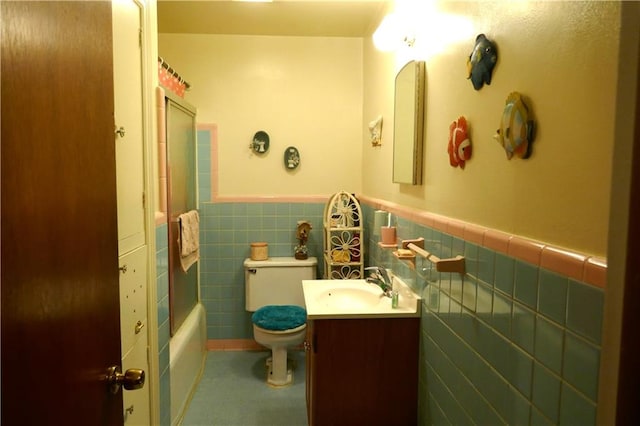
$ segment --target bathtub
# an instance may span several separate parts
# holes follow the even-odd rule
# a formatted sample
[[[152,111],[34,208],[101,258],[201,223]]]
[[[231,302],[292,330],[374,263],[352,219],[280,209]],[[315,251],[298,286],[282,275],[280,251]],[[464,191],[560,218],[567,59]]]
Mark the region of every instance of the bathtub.
[[[205,310],[202,304],[198,303],[189,314],[174,336],[170,340],[169,346],[170,358],[169,366],[170,370],[171,422],[173,426],[177,425],[181,420],[203,372],[206,358],[206,319]]]

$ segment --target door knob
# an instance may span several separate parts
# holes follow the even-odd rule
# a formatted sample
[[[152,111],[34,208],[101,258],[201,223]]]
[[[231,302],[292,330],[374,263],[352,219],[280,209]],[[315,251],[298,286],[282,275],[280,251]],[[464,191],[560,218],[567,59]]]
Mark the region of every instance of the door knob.
[[[123,137],[125,136],[125,130],[122,126],[115,130],[115,132],[118,136]]]
[[[145,372],[141,369],[129,369],[123,374],[119,366],[115,365],[108,368],[106,379],[112,393],[115,394],[119,391],[122,385],[127,390],[133,390],[143,388],[145,381]]]

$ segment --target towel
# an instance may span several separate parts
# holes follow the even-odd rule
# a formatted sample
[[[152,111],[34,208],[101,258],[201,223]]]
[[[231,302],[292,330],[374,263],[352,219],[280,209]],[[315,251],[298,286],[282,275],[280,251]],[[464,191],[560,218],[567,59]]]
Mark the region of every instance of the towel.
[[[195,262],[199,260],[199,216],[197,210],[192,210],[190,211],[179,215],[178,220],[180,230],[178,243],[180,252],[180,260],[183,271],[186,272]]]

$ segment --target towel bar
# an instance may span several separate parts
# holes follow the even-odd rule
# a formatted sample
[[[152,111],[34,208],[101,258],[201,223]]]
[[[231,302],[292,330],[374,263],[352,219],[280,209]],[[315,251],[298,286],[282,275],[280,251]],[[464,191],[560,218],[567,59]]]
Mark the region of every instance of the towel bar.
[[[465,257],[459,255],[455,257],[451,258],[442,259],[424,249],[424,238],[418,238],[420,239],[408,240],[402,240],[402,248],[410,250],[417,255],[433,263],[435,265],[437,272],[456,272],[461,274],[465,274]]]

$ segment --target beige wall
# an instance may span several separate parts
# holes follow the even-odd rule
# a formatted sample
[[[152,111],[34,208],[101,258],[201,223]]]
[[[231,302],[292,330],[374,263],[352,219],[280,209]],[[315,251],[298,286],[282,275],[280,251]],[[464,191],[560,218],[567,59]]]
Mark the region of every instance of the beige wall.
[[[219,125],[220,196],[327,194],[344,189],[590,254],[606,257],[616,94],[620,4],[614,2],[437,2],[437,12],[457,14],[472,23],[472,31],[460,42],[438,47],[443,35],[419,38],[413,53],[385,53],[375,50],[370,39],[191,35],[159,34],[159,53],[194,86],[185,98],[198,108],[198,121]],[[424,183],[419,186],[399,185],[391,182],[393,130],[393,82],[396,71],[411,55],[427,61],[427,80]],[[507,160],[503,148],[493,139],[507,95],[514,90],[526,95],[538,127],[531,158]],[[466,60],[480,31],[498,43],[499,57],[492,84],[476,92],[466,77]],[[448,125],[461,114],[469,120],[474,153],[465,170],[450,167],[447,153]],[[248,144],[256,130],[267,130],[272,140],[270,153],[264,159],[250,153]],[[371,147],[366,124],[381,113],[384,118],[382,147]],[[287,172],[282,165],[283,150],[291,144],[301,151],[302,164],[296,172]],[[427,22],[432,15],[422,12],[414,14],[424,20],[421,31],[435,26]]]
[[[159,54],[193,86],[184,98],[198,108],[198,122],[218,124],[219,160],[219,196],[250,196],[327,195],[343,189],[359,193],[361,189],[362,87],[362,38],[287,37],[159,34]],[[257,130],[265,130],[270,136],[270,149],[267,155],[259,156],[250,151],[249,144]],[[283,163],[284,149],[294,145],[301,154],[301,165],[294,171],[286,170]]]
[[[369,41],[365,41],[364,56],[365,65],[364,118],[383,112],[385,119],[384,144],[380,149],[363,145],[363,194],[594,255],[606,256],[616,94],[620,4],[613,2],[521,2],[438,2],[438,12],[455,13],[470,20],[474,33],[465,43],[453,43],[434,56],[426,52],[437,40],[415,49],[415,57],[427,59],[427,79],[424,184],[416,187],[391,183],[393,77],[400,61],[396,54],[377,52]],[[531,158],[507,160],[503,149],[492,137],[497,129],[506,97],[517,90],[527,97],[537,124],[537,133]],[[499,58],[491,84],[476,92],[466,77],[466,59],[471,51],[475,35],[482,32],[498,44]],[[463,170],[449,166],[447,148],[449,123],[464,114],[470,123],[474,155]]]

